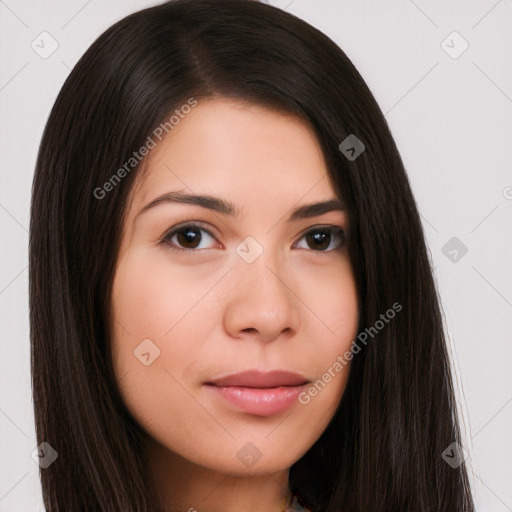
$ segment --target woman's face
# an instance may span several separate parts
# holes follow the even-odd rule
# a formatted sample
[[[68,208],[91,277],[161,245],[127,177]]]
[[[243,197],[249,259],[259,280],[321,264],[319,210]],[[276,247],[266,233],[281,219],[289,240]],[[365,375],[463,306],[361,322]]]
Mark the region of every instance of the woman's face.
[[[133,188],[129,201],[113,287],[112,352],[115,372],[123,400],[134,418],[165,453],[206,469],[233,475],[261,475],[290,467],[315,443],[331,420],[345,387],[349,368],[332,372],[338,357],[349,349],[358,329],[357,293],[348,250],[340,231],[348,229],[346,212],[340,209],[304,208],[313,204],[336,200],[318,142],[299,119],[224,98],[199,102],[146,157],[147,170]],[[318,380],[316,395],[305,401],[305,392]],[[330,369],[331,379],[321,378]],[[154,200],[170,193],[168,200]],[[193,197],[209,196],[201,202]]]

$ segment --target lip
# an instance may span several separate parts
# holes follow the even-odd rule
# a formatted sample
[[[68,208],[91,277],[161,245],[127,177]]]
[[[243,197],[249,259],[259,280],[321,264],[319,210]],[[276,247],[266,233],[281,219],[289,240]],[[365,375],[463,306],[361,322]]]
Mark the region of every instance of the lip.
[[[296,373],[284,370],[265,371],[252,370],[243,372],[231,374],[204,383],[206,389],[209,389],[219,397],[240,411],[257,416],[271,416],[285,411],[296,403],[299,395],[306,387],[310,381],[304,377]]]

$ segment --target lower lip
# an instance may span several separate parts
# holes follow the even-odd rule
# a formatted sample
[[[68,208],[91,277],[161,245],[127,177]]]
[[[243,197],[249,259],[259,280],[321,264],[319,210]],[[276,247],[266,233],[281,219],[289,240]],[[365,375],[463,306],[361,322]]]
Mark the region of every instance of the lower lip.
[[[306,388],[307,384],[299,386],[284,386],[273,388],[254,388],[230,386],[222,386],[207,385],[206,387],[211,389],[217,394],[240,410],[249,414],[260,416],[271,416],[285,411],[295,404],[301,392]]]

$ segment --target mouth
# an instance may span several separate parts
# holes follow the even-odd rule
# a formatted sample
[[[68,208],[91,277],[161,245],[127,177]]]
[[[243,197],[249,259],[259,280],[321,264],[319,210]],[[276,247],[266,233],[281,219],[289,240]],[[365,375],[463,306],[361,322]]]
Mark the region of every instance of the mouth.
[[[208,389],[223,401],[238,411],[257,416],[272,416],[285,411],[295,404],[301,392],[305,390],[310,381],[297,373],[281,370],[264,372],[255,370],[231,374],[204,383],[205,388]]]

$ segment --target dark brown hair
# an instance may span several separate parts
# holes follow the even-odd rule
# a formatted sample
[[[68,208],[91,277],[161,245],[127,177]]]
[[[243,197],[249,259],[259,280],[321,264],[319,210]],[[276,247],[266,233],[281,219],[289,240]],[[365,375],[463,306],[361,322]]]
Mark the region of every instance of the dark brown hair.
[[[56,462],[40,472],[46,511],[157,511],[159,506],[147,478],[147,464],[141,447],[144,434],[120,399],[110,357],[110,306],[112,282],[127,198],[140,165],[135,167],[101,199],[94,193],[142,146],[155,128],[190,98],[228,97],[297,115],[313,129],[322,148],[334,191],[346,203],[351,228],[349,246],[360,299],[360,330],[372,325],[397,301],[404,309],[354,357],[344,395],[334,418],[316,444],[290,469],[290,487],[314,512],[474,511],[465,465],[452,469],[440,455],[453,442],[461,442],[442,318],[419,215],[400,155],[381,111],[365,82],[342,50],[324,34],[298,18],[275,7],[250,0],[176,0],[135,13],[112,26],[93,43],[69,75],[50,114],[40,146],[34,178],[30,230],[30,301],[32,386],[38,444],[46,441],[60,454]],[[352,133],[365,144],[365,151],[355,160],[348,160],[337,146]]]

